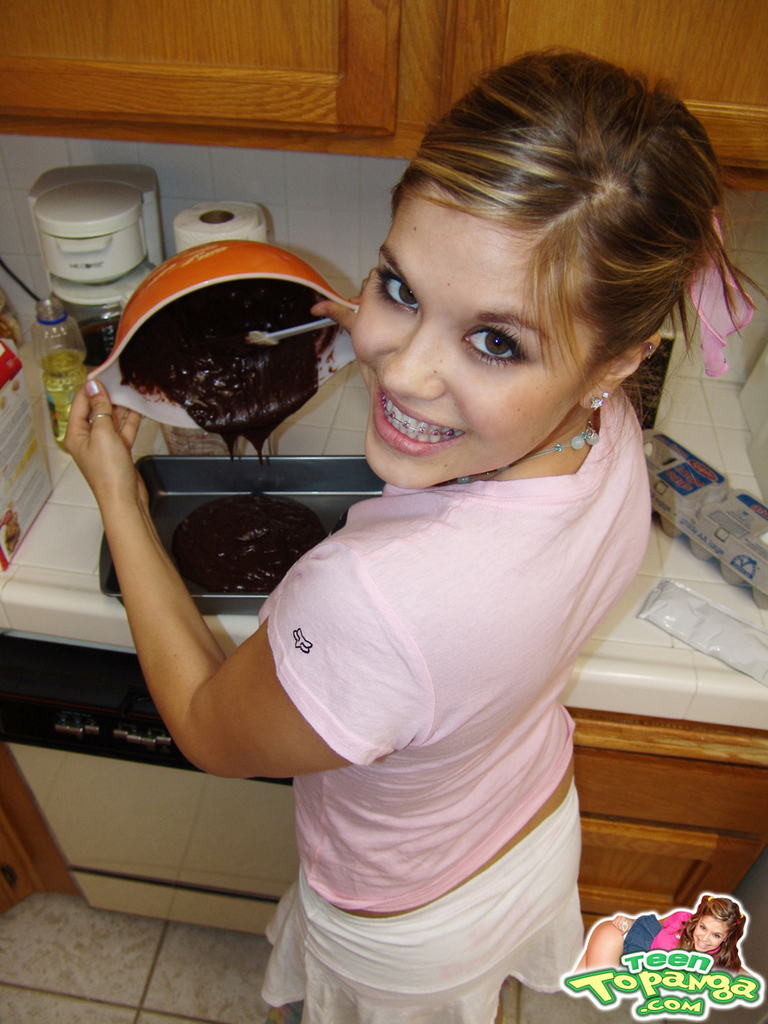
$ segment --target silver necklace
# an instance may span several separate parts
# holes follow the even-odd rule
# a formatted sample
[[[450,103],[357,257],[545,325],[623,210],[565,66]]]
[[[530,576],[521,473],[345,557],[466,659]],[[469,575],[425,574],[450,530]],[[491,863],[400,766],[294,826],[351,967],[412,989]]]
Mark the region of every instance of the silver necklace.
[[[455,482],[461,484],[492,478],[519,464],[550,454],[559,453],[569,450],[579,451],[586,446],[592,447],[599,442],[599,432],[588,422],[584,430],[570,439],[570,441],[562,443],[558,442],[552,446],[525,456],[503,467],[483,473],[455,478]]]

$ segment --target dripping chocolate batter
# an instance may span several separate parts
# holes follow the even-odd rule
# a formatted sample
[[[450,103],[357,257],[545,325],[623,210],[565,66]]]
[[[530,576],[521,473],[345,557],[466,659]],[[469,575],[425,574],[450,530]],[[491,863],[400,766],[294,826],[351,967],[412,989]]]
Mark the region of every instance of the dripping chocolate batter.
[[[271,331],[312,320],[311,307],[320,297],[307,286],[275,279],[251,279],[215,284],[182,296],[153,315],[135,334],[120,356],[121,381],[148,395],[159,392],[182,407],[204,431],[221,434],[232,452],[237,436],[244,436],[261,453],[267,437],[286,417],[303,405],[318,390],[317,356],[333,337],[333,329],[325,328],[266,347],[247,343],[246,336],[250,330]],[[314,512],[297,502],[257,495],[237,495],[204,503],[176,526],[171,547],[182,575],[213,593],[269,593],[300,555],[320,541],[326,532]]]
[[[298,558],[325,537],[326,531],[312,509],[290,499],[247,494],[221,498],[201,505],[178,524],[173,534],[172,550],[182,575],[214,592],[227,593],[270,593]]]
[[[146,394],[161,392],[184,409],[204,431],[221,434],[231,451],[238,436],[246,437],[261,455],[266,438],[285,418],[302,406],[318,390],[317,355],[333,336],[333,328],[325,328],[266,347],[250,344],[244,339],[250,330],[271,331],[312,320],[310,309],[320,296],[311,289],[298,283],[271,279],[249,279],[215,284],[184,295],[154,314],[135,334],[120,356],[121,381]]]

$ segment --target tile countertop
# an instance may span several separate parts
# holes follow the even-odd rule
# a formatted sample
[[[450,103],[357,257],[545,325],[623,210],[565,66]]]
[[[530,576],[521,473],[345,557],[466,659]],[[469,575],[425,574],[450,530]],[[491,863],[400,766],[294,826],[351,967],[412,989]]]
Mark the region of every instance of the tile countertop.
[[[659,576],[680,581],[752,623],[768,629],[768,612],[757,608],[748,589],[724,583],[715,560],[697,560],[683,537],[671,539],[654,526],[641,570],[629,590],[592,637],[578,663],[564,702],[575,707],[768,729],[768,687],[679,642],[635,615]],[[131,640],[122,604],[100,592],[98,568],[101,533],[100,518],[90,491],[70,458],[51,445],[47,451],[55,486],[51,497],[19,548],[9,569],[0,575],[0,629],[102,645],[131,648]],[[740,385],[699,378],[686,361],[674,369],[660,405],[655,426],[727,474],[732,485],[761,497],[745,450],[749,435],[739,404]],[[243,641],[255,627],[254,617],[245,615],[208,616],[209,624],[226,650]],[[137,441],[136,456],[164,452],[157,425],[145,421]]]

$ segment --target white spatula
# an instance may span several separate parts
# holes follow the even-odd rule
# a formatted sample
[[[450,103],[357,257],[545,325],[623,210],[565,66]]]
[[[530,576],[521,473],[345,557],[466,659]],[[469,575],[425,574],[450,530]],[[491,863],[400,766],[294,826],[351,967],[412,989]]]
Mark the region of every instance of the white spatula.
[[[272,346],[278,344],[282,339],[296,336],[329,326],[335,325],[335,321],[330,318],[323,318],[303,324],[270,332],[257,331],[253,330],[248,332],[245,337],[246,343],[264,346]]]

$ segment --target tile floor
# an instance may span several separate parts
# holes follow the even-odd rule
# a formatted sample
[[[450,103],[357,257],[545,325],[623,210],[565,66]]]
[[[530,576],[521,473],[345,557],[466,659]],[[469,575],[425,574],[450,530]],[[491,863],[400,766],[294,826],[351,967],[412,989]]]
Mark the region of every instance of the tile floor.
[[[262,936],[186,925],[94,909],[76,897],[37,893],[0,916],[0,1024],[262,1024],[268,1010],[258,994],[269,945]],[[593,1024],[606,1021],[604,1014],[584,1001],[563,995],[541,995],[517,986],[508,1002],[505,1024]],[[612,1012],[610,1024],[628,1024],[632,1019],[628,1008]]]

